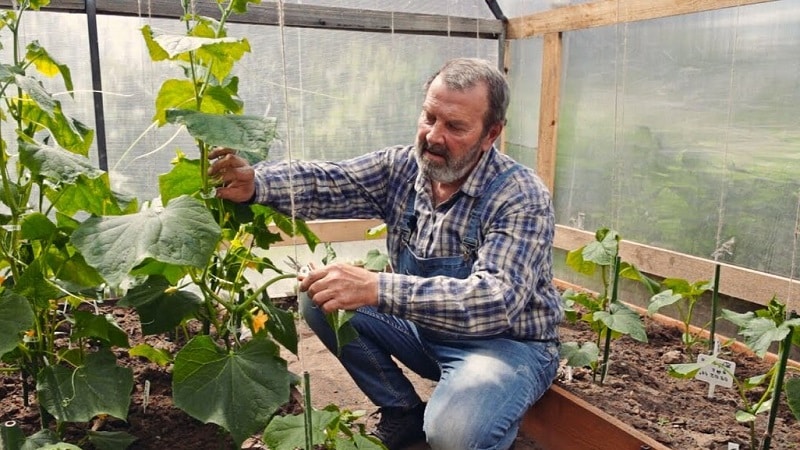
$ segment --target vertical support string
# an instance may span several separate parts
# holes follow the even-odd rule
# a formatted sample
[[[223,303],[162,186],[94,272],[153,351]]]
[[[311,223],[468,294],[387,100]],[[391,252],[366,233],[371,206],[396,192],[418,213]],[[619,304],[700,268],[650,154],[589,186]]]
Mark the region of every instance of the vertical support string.
[[[798,239],[800,236],[800,190],[794,194],[799,198],[796,207],[795,224],[793,232],[792,253],[789,278],[787,297],[787,309],[790,313],[793,311],[800,311],[800,302],[795,296],[794,288],[796,277],[798,253]]]
[[[292,132],[289,96],[285,27],[285,13],[283,0],[277,0],[280,47],[280,54],[282,69],[282,88],[284,104],[284,121],[286,125],[286,138],[285,140],[288,160],[290,169],[289,182],[289,186],[291,214],[291,219],[293,230],[291,238],[294,251],[294,258],[299,264],[297,245],[297,239],[296,212],[293,167],[294,160],[293,155]],[[305,375],[305,380],[309,379],[308,371],[305,366],[305,358],[303,358],[304,349],[302,345],[302,339],[298,334],[298,359],[302,373]],[[310,405],[310,399],[307,399],[307,404]],[[301,98],[301,109],[302,107],[302,96]],[[306,427],[310,427],[310,422]],[[300,58],[299,52],[297,57]]]
[[[722,177],[718,206],[718,217],[715,235],[715,246],[714,259],[717,260],[722,251],[719,251],[729,242],[723,242],[723,231],[726,208],[727,188],[729,148],[733,110],[733,91],[734,87],[736,58],[738,39],[738,33],[741,5],[737,5],[736,10],[736,16],[731,53],[729,80],[729,91],[726,115],[726,123],[723,140],[723,159],[721,171]],[[729,249],[732,253],[733,248]]]
[[[620,214],[622,209],[622,188],[621,184],[623,177],[621,172],[623,168],[620,156],[623,152],[625,143],[624,120],[624,98],[626,86],[627,47],[628,25],[626,21],[622,31],[621,62],[620,58],[620,46],[615,44],[615,74],[614,115],[613,113],[614,124],[613,147],[612,153],[615,161],[611,177],[611,190],[612,194],[611,221],[613,227],[619,227]],[[615,28],[615,36],[619,39],[620,31],[620,0],[617,1]]]
[[[295,223],[296,219],[296,212],[294,188],[294,178],[291,173],[293,162],[292,128],[290,122],[290,103],[288,85],[288,76],[286,50],[285,27],[285,21],[284,0],[277,0],[278,13],[281,63],[282,67],[284,110],[284,121],[286,125],[286,137],[285,139],[288,159],[290,168],[289,185],[291,212],[291,218],[293,225],[292,241],[295,246],[295,256],[297,256],[296,241],[296,227]]]

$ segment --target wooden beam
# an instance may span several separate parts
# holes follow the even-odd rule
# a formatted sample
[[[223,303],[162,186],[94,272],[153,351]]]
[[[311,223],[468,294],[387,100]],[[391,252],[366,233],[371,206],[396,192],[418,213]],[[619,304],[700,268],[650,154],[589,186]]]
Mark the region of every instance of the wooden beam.
[[[344,242],[363,241],[368,239],[366,231],[383,223],[383,221],[372,219],[370,220],[329,220],[309,221],[307,224],[321,242]],[[283,240],[271,245],[276,246],[283,246],[299,244],[305,244],[304,239],[300,236],[293,238],[287,236],[281,233]],[[270,231],[275,232],[281,232],[275,227],[270,227]]]
[[[558,8],[535,14],[510,19],[507,25],[507,39],[519,39],[551,33],[598,27],[700,12],[768,2],[778,0],[601,0],[592,2]]]
[[[790,279],[727,264],[721,263],[719,293],[763,306],[767,305],[772,298],[777,295],[781,302],[786,304],[788,310],[797,309],[800,305],[797,298],[800,291],[800,281]],[[716,262],[710,260],[623,240],[620,245],[620,256],[643,272],[664,278],[678,278],[693,282],[701,280],[713,280]],[[554,246],[567,251],[576,249],[594,240],[594,233],[557,225]]]
[[[554,192],[555,184],[558,123],[558,116],[560,101],[560,81],[562,73],[562,42],[561,33],[556,32],[544,35],[542,73],[542,82],[540,98],[539,135],[536,165],[537,172],[551,193]]]

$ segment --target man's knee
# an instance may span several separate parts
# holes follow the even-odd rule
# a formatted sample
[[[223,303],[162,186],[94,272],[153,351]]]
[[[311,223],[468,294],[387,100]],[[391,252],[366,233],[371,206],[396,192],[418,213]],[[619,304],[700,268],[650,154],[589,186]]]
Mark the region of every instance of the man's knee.
[[[435,403],[432,408],[430,403],[425,414],[425,427],[426,438],[431,448],[435,450],[506,450],[513,442],[518,430],[518,422],[510,421],[488,411],[481,412],[459,408],[438,407]]]

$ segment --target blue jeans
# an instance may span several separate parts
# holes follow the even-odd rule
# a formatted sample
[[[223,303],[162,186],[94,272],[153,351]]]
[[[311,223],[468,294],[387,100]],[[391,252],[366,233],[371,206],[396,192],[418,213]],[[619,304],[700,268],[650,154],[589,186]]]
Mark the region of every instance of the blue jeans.
[[[392,357],[422,377],[438,381],[425,410],[424,429],[428,443],[433,450],[506,449],[511,446],[517,435],[521,418],[530,406],[544,394],[554,379],[558,365],[558,344],[554,342],[519,341],[506,338],[435,341],[422,337],[412,322],[377,312],[373,307],[359,308],[350,322],[360,336],[345,346],[338,358],[358,386],[378,407],[412,407],[422,401],[412,385]],[[329,350],[336,354],[336,337],[320,309],[316,308],[305,293],[299,293],[300,310],[307,323]]]

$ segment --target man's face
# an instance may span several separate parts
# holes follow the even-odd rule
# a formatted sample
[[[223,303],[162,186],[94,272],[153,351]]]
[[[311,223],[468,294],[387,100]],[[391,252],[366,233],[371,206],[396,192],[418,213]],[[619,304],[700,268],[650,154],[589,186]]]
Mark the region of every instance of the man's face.
[[[429,87],[418,123],[416,150],[417,158],[421,169],[431,180],[446,184],[462,181],[473,169],[484,152],[489,150],[502,127],[496,124],[484,133],[484,120],[488,107],[488,94],[487,87],[481,83],[465,91],[449,90],[438,76]]]

